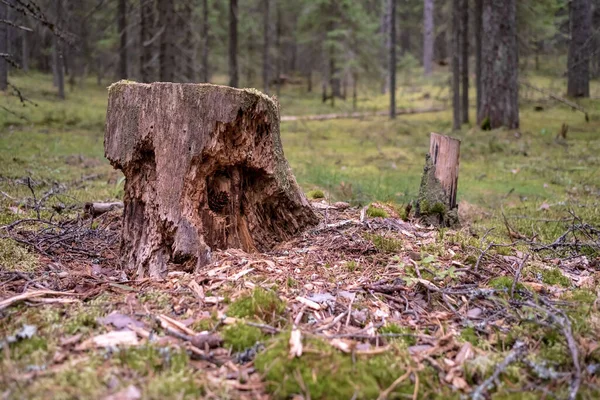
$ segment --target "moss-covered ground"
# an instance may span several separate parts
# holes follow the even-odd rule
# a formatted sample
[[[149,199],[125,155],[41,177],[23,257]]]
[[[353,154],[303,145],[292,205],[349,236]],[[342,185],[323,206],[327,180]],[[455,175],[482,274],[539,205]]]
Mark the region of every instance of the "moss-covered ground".
[[[527,354],[506,368],[488,391],[493,399],[568,397],[575,363],[566,337],[573,336],[581,372],[580,398],[598,398],[600,312],[598,308],[599,236],[600,210],[600,103],[596,100],[578,101],[591,113],[589,122],[579,113],[526,89],[521,91],[521,129],[483,131],[473,124],[451,133],[451,111],[403,115],[392,121],[383,117],[283,122],[281,130],[285,153],[301,186],[315,201],[346,201],[356,208],[338,218],[356,218],[363,206],[372,225],[365,231],[351,229],[336,237],[294,242],[280,253],[255,257],[251,272],[239,281],[228,281],[229,275],[172,275],[164,282],[129,282],[115,273],[104,271],[107,255],[62,265],[11,238],[8,231],[0,228],[0,299],[43,288],[76,293],[51,304],[32,299],[0,308],[0,391],[4,398],[104,398],[133,386],[146,398],[315,398],[460,398],[488,379],[519,340],[527,342]],[[0,227],[30,217],[61,222],[81,216],[83,202],[121,200],[124,180],[104,159],[102,147],[107,88],[87,80],[67,90],[67,101],[57,101],[50,77],[33,73],[10,78],[32,102],[23,107],[16,97],[0,94],[0,104],[21,116],[0,112]],[[431,130],[462,139],[458,198],[462,229],[453,231],[413,231],[405,225],[393,233],[385,223],[390,214],[378,204],[391,204],[400,213],[416,198]],[[399,108],[422,108],[448,105],[447,74],[441,70],[432,80],[400,79]],[[101,320],[115,311],[141,322],[151,335],[141,346],[96,348],[82,345],[91,338],[117,329]],[[306,94],[303,85],[284,88],[280,101],[283,115],[304,115],[352,111],[351,102],[336,101],[335,108],[321,104],[318,93]],[[223,343],[200,357],[156,319],[163,314],[185,323],[192,331],[219,335]],[[385,110],[387,98],[365,87],[359,92],[358,111]],[[592,229],[577,231],[579,247],[540,249],[570,229],[587,224]],[[564,92],[563,78],[525,74],[524,80],[560,95]],[[296,298],[334,292],[336,301],[316,313]],[[290,333],[300,312],[304,354],[295,358],[289,355]],[[217,255],[221,267],[244,269],[245,256]],[[187,284],[193,278],[204,287],[206,299],[201,302]],[[314,333],[349,307],[350,313],[330,328]],[[383,283],[407,286],[410,292],[383,291]],[[566,142],[555,138],[563,123],[569,126]],[[356,293],[352,301],[336,293],[372,286]],[[102,220],[85,225],[92,232],[106,228]],[[526,253],[530,255],[516,283],[514,276]],[[600,95],[600,83],[592,82],[592,96]],[[28,325],[36,328],[32,335],[20,335]],[[314,255],[315,249],[326,249],[322,256]],[[34,225],[22,229],[51,229]]]

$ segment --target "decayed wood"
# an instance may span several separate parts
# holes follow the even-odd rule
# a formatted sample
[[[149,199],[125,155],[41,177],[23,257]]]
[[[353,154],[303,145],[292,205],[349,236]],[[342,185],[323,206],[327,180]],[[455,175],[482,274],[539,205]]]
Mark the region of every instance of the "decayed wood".
[[[426,157],[426,163],[421,183],[420,191],[416,207],[416,214],[426,222],[438,226],[451,226],[458,223],[457,204],[456,198],[459,168],[460,140],[435,133],[431,133],[430,140],[430,149]]]
[[[284,157],[279,134],[279,107],[272,99],[254,90],[242,90],[207,84],[179,84],[165,83],[141,84],[122,81],[110,86],[105,138],[105,154],[113,166],[122,170],[125,176],[124,215],[122,247],[122,260],[125,267],[137,271],[138,276],[163,277],[168,263],[200,267],[210,262],[211,249],[241,248],[246,251],[266,250],[317,222],[317,218],[298,186]]]

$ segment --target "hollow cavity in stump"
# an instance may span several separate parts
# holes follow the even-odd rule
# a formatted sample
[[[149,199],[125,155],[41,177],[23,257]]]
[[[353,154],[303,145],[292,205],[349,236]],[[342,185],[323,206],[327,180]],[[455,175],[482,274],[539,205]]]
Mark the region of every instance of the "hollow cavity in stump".
[[[169,263],[203,266],[209,263],[212,249],[239,248],[249,252],[270,250],[276,243],[286,240],[317,221],[317,217],[299,188],[284,156],[280,140],[278,103],[256,90],[242,90],[207,84],[181,84],[165,83],[141,84],[122,81],[110,86],[105,139],[105,154],[113,166],[122,170],[126,178],[124,201],[124,219],[121,251],[123,264],[139,276],[161,277],[165,275]]]

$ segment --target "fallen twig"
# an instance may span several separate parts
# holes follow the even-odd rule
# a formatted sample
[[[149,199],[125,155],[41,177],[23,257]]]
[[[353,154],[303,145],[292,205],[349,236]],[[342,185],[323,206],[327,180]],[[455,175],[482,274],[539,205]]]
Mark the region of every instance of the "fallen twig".
[[[529,257],[529,254],[526,254],[524,258],[519,265],[515,274],[515,276],[511,287],[510,294],[511,300],[514,296],[514,292],[521,274],[521,272]]]
[[[496,368],[492,375],[489,377],[472,392],[471,396],[473,400],[482,400],[485,398],[484,395],[489,389],[493,388],[495,381],[499,378],[500,374],[504,372],[509,365],[519,360],[524,354],[527,348],[524,342],[516,341],[512,349],[509,353],[504,359]]]

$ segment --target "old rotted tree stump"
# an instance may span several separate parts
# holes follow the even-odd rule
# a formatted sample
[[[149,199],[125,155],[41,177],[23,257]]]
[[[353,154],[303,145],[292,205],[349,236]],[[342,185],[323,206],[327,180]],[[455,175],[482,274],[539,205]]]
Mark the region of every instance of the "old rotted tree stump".
[[[256,90],[242,90],[207,84],[183,84],[163,83],[141,84],[122,81],[110,86],[105,137],[105,154],[115,168],[122,170],[125,176],[124,215],[121,250],[123,264],[130,270],[136,270],[138,276],[163,277],[169,263],[202,266],[209,262],[211,249],[239,248],[249,252],[266,250],[317,222],[317,218],[297,184],[284,155],[280,139],[278,104]]]
[[[457,187],[458,181],[460,146],[460,140],[435,133],[431,133],[430,140],[430,149],[427,155],[418,198],[416,206],[416,215],[429,224],[440,227],[450,227],[458,224]]]

